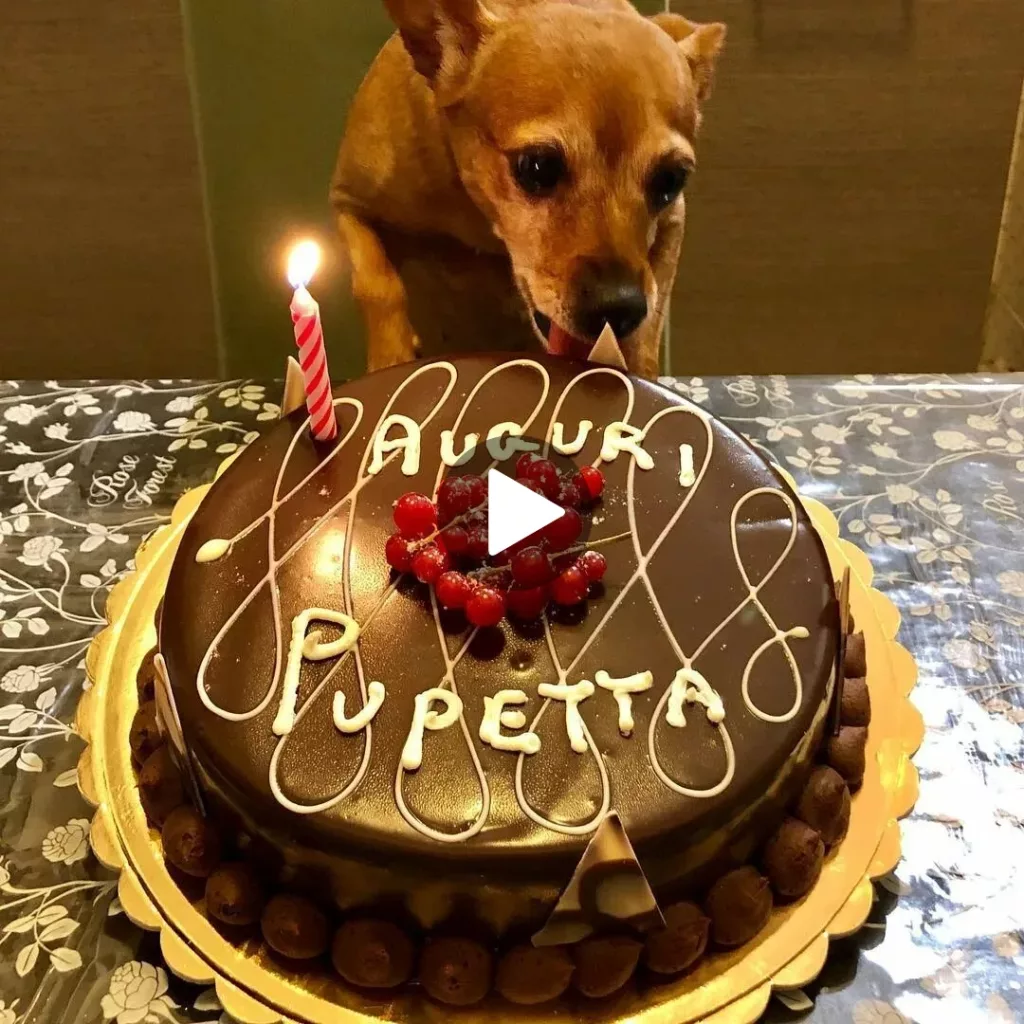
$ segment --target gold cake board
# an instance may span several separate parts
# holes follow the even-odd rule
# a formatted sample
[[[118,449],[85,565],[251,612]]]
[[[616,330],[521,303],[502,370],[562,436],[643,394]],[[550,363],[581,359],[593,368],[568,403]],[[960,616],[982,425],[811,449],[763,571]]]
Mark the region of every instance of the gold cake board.
[[[372,1000],[348,989],[327,970],[291,972],[267,956],[256,939],[242,946],[224,938],[171,878],[163,861],[158,832],[149,828],[139,800],[127,736],[138,704],[135,676],[144,655],[156,642],[155,616],[182,531],[208,488],[188,491],[175,506],[171,523],[159,529],[138,551],[135,570],[112,590],[106,607],[109,624],[92,642],[86,663],[92,687],[82,695],[75,724],[88,744],[79,765],[80,789],[95,809],[90,841],[101,863],[120,872],[119,895],[128,917],[144,929],[159,931],[162,952],[170,969],[187,981],[214,986],[227,1013],[244,1024],[302,1021],[311,1024],[367,1024],[381,1020],[418,1024],[464,1019],[486,1024],[513,1020],[533,1024],[555,1020],[569,1024],[682,1024],[699,1020],[709,1024],[750,1024],[764,1012],[773,990],[799,988],[814,980],[825,963],[830,938],[848,936],[865,924],[873,899],[871,880],[892,871],[900,857],[899,819],[911,811],[918,794],[918,775],[910,760],[923,738],[923,719],[908,699],[917,677],[913,657],[895,641],[900,615],[890,601],[871,588],[872,568],[864,553],[839,537],[835,517],[817,501],[803,501],[824,540],[835,576],[852,566],[851,609],[867,643],[872,711],[864,784],[853,800],[849,833],[828,859],[816,887],[797,905],[775,910],[769,924],[755,940],[733,953],[709,956],[694,972],[672,983],[638,990],[629,985],[617,996],[597,1001],[574,1000],[532,1008],[516,1008],[498,999],[462,1012],[436,1005],[416,992]]]

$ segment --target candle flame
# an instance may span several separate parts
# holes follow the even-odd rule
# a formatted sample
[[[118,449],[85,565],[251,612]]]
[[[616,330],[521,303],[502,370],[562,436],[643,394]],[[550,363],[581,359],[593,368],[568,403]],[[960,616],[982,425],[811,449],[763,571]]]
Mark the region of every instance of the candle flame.
[[[309,283],[320,262],[320,247],[313,240],[305,240],[294,246],[289,255],[287,274],[289,281],[294,288],[304,287]]]

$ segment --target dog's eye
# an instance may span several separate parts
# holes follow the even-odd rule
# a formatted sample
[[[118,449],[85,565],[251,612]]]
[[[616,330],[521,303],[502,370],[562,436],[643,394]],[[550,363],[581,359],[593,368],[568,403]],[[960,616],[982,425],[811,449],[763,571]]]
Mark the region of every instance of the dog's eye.
[[[651,175],[647,188],[648,199],[652,207],[656,210],[663,209],[675,201],[686,185],[689,175],[689,168],[678,164],[664,164],[656,169]]]
[[[511,170],[516,182],[522,191],[532,197],[543,197],[551,194],[567,176],[568,172],[563,154],[555,147],[546,146],[528,148],[511,155]]]

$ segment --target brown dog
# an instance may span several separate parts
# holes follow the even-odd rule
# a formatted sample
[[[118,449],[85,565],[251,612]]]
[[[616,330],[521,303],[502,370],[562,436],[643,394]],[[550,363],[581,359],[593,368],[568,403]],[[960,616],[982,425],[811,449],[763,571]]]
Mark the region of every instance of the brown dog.
[[[726,27],[719,24],[697,25],[674,13],[644,18],[625,0],[384,0],[400,31],[382,50],[354,99],[332,186],[332,200],[351,264],[353,291],[367,322],[371,370],[432,354],[483,349],[521,350],[540,340],[549,351],[584,357],[607,322],[613,327],[631,371],[650,377],[657,375],[664,314],[676,273],[684,226],[683,186],[695,164],[694,141]]]

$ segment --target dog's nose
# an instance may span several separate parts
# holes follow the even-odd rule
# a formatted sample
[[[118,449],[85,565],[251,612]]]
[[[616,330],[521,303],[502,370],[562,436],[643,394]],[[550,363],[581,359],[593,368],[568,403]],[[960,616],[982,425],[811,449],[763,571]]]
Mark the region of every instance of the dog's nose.
[[[648,303],[644,288],[634,273],[621,266],[590,263],[584,266],[579,278],[576,320],[586,337],[596,339],[607,323],[620,340],[632,334],[648,316]]]

